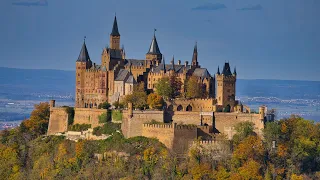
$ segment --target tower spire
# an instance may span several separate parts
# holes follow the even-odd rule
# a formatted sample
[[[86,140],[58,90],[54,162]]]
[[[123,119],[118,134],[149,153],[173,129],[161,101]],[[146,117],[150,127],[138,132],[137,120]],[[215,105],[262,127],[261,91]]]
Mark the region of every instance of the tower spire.
[[[236,75],[237,75],[236,68],[235,66],[233,74]]]
[[[161,69],[165,74],[166,72],[166,70],[165,59],[163,55],[162,61],[162,65]]]
[[[198,62],[197,59],[198,55],[197,48],[197,42],[196,42],[194,47],[192,61],[192,66],[198,66]]]
[[[218,67],[217,74],[220,75],[219,65]]]
[[[147,54],[161,54],[157,41],[155,34],[156,29],[154,29],[154,35],[150,46],[149,50]]]
[[[115,14],[113,26],[111,34],[111,36],[120,36],[120,34],[118,28],[116,15]]]
[[[89,55],[86,45],[85,41],[86,37],[84,37],[84,41],[82,47],[78,58],[77,61],[82,62],[87,62],[91,61]]]

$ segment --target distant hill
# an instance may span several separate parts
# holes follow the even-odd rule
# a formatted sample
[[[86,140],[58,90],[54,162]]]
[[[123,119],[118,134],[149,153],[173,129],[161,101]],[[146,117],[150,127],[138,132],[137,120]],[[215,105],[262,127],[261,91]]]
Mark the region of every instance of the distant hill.
[[[22,69],[8,68],[0,67],[0,88],[1,88],[0,92],[5,92],[2,90],[8,91],[12,93],[39,92],[43,92],[64,93],[68,93],[68,92],[73,94],[75,89],[75,72],[73,71],[54,70],[26,69]]]

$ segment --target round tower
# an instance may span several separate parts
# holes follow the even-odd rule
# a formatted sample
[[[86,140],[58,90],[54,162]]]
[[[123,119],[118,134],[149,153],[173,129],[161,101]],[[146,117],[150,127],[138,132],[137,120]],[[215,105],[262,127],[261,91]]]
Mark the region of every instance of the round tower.
[[[259,110],[260,119],[263,120],[266,115],[266,106],[261,106],[260,105]]]
[[[50,108],[55,107],[55,100],[50,100],[50,103],[49,101]]]

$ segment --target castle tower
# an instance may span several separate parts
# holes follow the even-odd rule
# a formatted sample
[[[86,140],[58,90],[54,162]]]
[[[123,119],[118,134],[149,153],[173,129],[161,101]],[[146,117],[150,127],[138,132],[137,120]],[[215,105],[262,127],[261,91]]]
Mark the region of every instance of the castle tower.
[[[194,67],[199,67],[198,61],[197,60],[198,56],[197,45],[197,41],[196,44],[195,43],[193,54],[191,66]]]
[[[223,108],[228,109],[226,110],[227,112],[229,108],[230,111],[232,111],[235,104],[235,96],[236,88],[235,90],[236,84],[236,74],[232,74],[230,70],[230,66],[229,63],[225,63],[222,73],[220,75],[220,71],[218,67],[218,71],[216,75],[216,84],[217,82],[216,90],[217,88],[216,94],[217,104],[223,106]]]
[[[150,60],[151,61],[155,60],[156,64],[160,64],[161,63],[162,55],[159,48],[155,34],[156,29],[154,32],[154,35],[151,43],[150,46],[149,50],[146,55],[146,60]]]
[[[120,34],[118,29],[117,20],[116,16],[115,15],[113,26],[112,31],[110,35],[110,49],[118,49],[119,51],[120,47]]]
[[[87,69],[91,68],[92,64],[92,62],[89,56],[89,54],[86,46],[85,39],[84,42],[78,58],[76,62],[76,98],[75,107],[84,107],[84,96],[83,96],[85,85],[85,75],[86,69]]]

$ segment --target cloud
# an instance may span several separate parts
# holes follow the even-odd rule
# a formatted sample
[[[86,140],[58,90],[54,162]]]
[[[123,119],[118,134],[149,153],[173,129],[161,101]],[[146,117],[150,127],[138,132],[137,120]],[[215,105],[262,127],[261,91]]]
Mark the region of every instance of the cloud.
[[[192,10],[203,11],[212,11],[222,9],[227,8],[224,4],[218,3],[213,4],[211,3],[205,3],[207,4],[200,5],[196,7],[192,8]]]
[[[259,3],[258,5],[250,6],[238,9],[236,10],[245,11],[258,10],[262,10],[263,8]]]
[[[35,6],[48,6],[48,4],[47,0],[29,1],[31,0],[27,1],[29,0],[24,0],[26,1],[21,1],[13,2],[12,5],[17,6],[28,6],[26,7]]]

